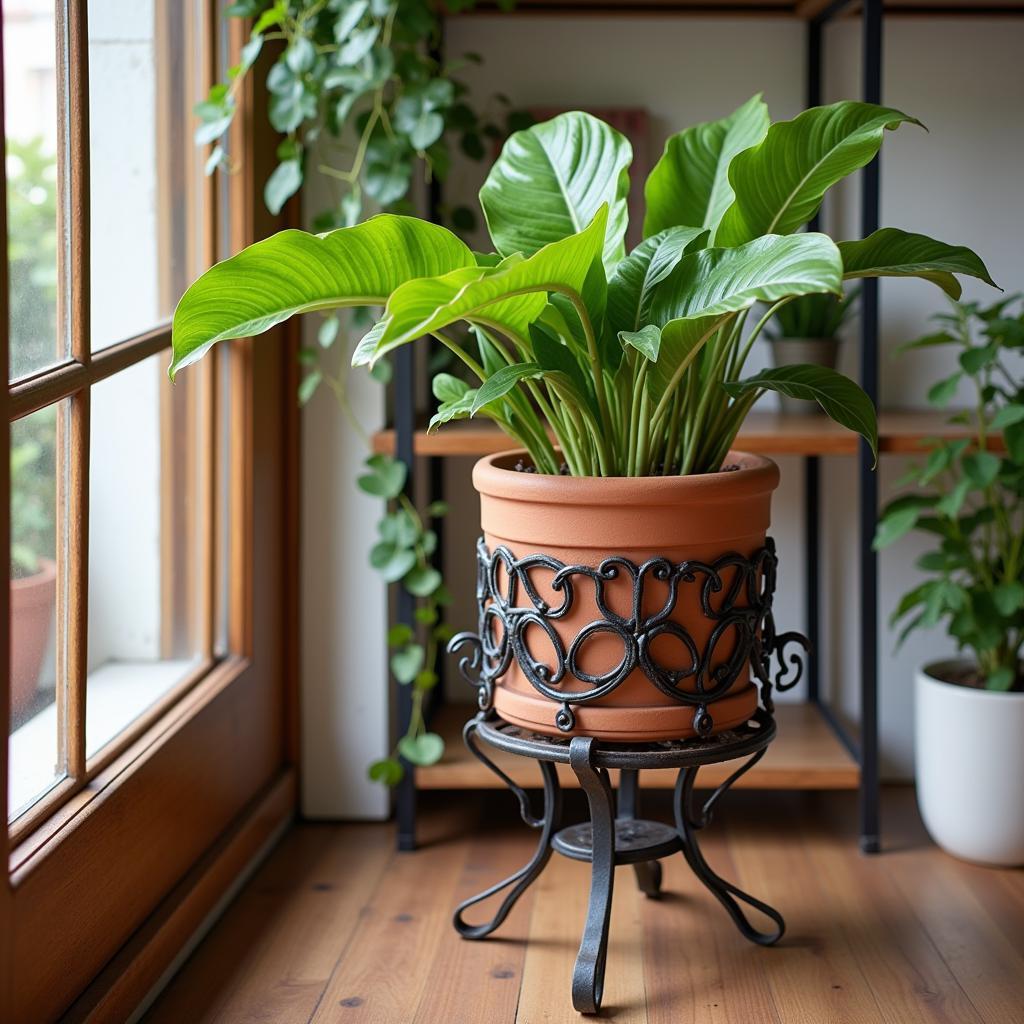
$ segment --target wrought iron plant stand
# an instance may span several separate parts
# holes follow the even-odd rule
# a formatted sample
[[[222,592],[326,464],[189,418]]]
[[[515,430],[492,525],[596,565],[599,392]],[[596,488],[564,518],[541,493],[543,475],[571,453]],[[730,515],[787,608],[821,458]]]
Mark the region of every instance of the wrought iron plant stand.
[[[799,653],[784,654],[790,642],[806,650],[807,640],[797,633],[776,634],[772,612],[777,560],[771,538],[752,558],[730,553],[710,564],[652,559],[640,566],[622,557],[607,558],[598,567],[565,564],[543,553],[516,559],[506,547],[489,552],[481,539],[478,545],[478,633],[461,633],[451,641],[450,650],[468,649],[460,661],[461,672],[478,690],[479,713],[464,726],[465,745],[516,794],[524,823],[541,832],[535,854],[521,870],[456,907],[454,926],[463,939],[484,939],[499,927],[521,895],[541,873],[553,852],[592,864],[589,907],[572,981],[572,1001],[577,1012],[596,1014],[601,1006],[615,865],[633,864],[639,889],[651,898],[659,897],[662,879],[660,859],[681,851],[693,873],[717,898],[745,938],[760,945],[772,945],[784,934],[782,914],[712,871],[699,848],[698,832],[710,823],[714,806],[731,785],[760,760],[776,733],[771,690],[786,690],[799,682],[803,663]],[[572,733],[576,720],[572,708],[611,693],[637,666],[661,692],[694,709],[695,738],[639,744],[614,743],[585,736],[547,736],[502,721],[492,709],[495,682],[509,669],[513,658],[534,688],[553,701],[553,721],[559,732]],[[673,825],[637,818],[638,774],[641,769],[677,769]],[[713,735],[712,705],[727,694],[748,664],[759,685],[760,705],[746,723]],[[534,816],[529,794],[487,756],[481,745],[538,761],[543,783],[543,814]],[[581,645],[596,632],[612,633],[624,643],[622,662],[602,676],[585,673],[578,662]],[[567,646],[550,624],[567,615],[580,582],[591,582],[600,618],[582,628]],[[556,764],[570,764],[589,802],[590,821],[562,828],[562,798]],[[681,587],[698,587],[701,611],[713,624],[702,647],[671,617]],[[743,761],[701,804],[694,793],[699,767],[734,760]],[[652,651],[653,640],[668,632],[689,652],[689,664],[671,669],[657,663]],[[612,581],[626,578],[632,582],[632,613],[625,616],[611,610],[605,589]],[[525,635],[530,625],[542,629],[555,655],[553,666],[534,658]],[[464,919],[467,909],[503,892],[505,896],[490,921],[472,925]],[[668,597],[655,614],[645,614],[644,587],[648,579],[661,582]],[[530,574],[540,569],[550,574],[548,587],[563,598],[555,608],[542,598]],[[775,924],[770,931],[757,930],[749,921],[741,904],[759,911]],[[572,692],[561,686],[568,673],[587,687]],[[621,770],[617,795],[610,784],[609,769]],[[729,652],[716,664],[715,650],[721,642]],[[775,677],[771,673],[771,656],[779,659]]]

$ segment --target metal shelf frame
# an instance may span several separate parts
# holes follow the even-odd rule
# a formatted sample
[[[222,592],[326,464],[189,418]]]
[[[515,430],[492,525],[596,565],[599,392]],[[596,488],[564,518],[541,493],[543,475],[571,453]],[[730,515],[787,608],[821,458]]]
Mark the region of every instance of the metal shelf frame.
[[[878,723],[879,642],[878,629],[878,564],[872,544],[877,519],[879,490],[871,452],[862,440],[858,452],[859,512],[858,531],[860,678],[860,725],[855,736],[837,716],[821,686],[820,642],[821,508],[820,456],[805,456],[805,472],[806,630],[812,646],[808,666],[808,702],[815,707],[859,766],[859,818],[860,848],[867,854],[881,850]],[[828,3],[806,0],[796,12],[806,16],[807,107],[821,104],[824,66],[824,28],[829,22],[843,15],[861,18],[862,58],[861,98],[872,103],[881,103],[884,0],[834,0]],[[416,429],[416,346],[402,346],[396,354],[392,401],[396,456],[408,466],[408,488],[415,486],[414,434]],[[862,282],[860,326],[860,383],[877,407],[879,395],[879,300],[877,279]],[[405,778],[397,788],[396,807],[399,850],[415,850],[417,793],[414,765],[405,763]],[[864,238],[879,227],[880,169],[878,156],[861,171],[860,228]],[[429,456],[426,473],[430,502],[443,498],[442,457]],[[405,731],[411,711],[411,689],[395,684],[398,731]],[[414,627],[414,600],[399,588],[395,606],[396,620]],[[441,197],[435,184],[429,195],[431,214],[437,212]],[[957,8],[956,13],[997,13],[986,8]],[[440,532],[436,558],[444,557]],[[737,13],[723,7],[721,17]],[[1000,7],[998,13],[1010,13],[1013,9]],[[443,679],[435,693],[443,694]]]

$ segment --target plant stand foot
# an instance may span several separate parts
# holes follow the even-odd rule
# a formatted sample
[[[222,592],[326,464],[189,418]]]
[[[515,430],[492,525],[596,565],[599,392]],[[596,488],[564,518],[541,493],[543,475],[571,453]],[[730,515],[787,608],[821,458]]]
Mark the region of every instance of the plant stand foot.
[[[474,940],[485,938],[501,925],[517,901],[543,870],[550,858],[552,850],[552,840],[561,818],[562,795],[555,766],[552,762],[539,761],[544,787],[544,810],[542,818],[535,818],[530,811],[529,796],[482,752],[475,742],[475,733],[479,719],[472,719],[464,730],[464,741],[473,754],[507,783],[518,798],[522,818],[530,827],[541,829],[535,854],[524,867],[509,877],[459,904],[453,915],[454,927],[462,938]],[[464,919],[465,911],[507,889],[510,890],[489,922],[473,925]]]
[[[756,944],[766,946],[776,943],[784,934],[785,924],[781,914],[771,906],[745,892],[713,871],[707,863],[699,846],[697,832],[710,823],[714,805],[724,792],[764,755],[763,749],[749,759],[720,786],[697,811],[693,806],[693,792],[699,767],[685,767],[680,770],[675,789],[674,808],[676,824],[682,844],[683,855],[694,874],[701,882],[721,903],[743,936]],[[762,931],[752,925],[741,907],[741,903],[760,912],[774,922],[775,929]]]

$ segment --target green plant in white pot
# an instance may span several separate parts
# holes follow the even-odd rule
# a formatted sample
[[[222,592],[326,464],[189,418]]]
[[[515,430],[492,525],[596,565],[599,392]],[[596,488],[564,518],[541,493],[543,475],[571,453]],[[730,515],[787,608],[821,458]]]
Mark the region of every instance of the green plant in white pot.
[[[801,232],[831,186],[872,159],[886,130],[914,120],[896,110],[853,102],[832,104],[773,125],[757,96],[722,121],[695,126],[673,137],[646,183],[645,240],[631,253],[624,252],[630,148],[626,139],[597,119],[576,111],[510,136],[479,195],[495,252],[476,254],[445,229],[410,217],[384,216],[318,236],[290,230],[258,243],[205,273],[184,295],[174,315],[172,376],[221,340],[255,335],[299,312],[354,306],[384,307],[377,324],[355,345],[353,363],[370,364],[397,347],[433,335],[460,360],[471,382],[442,373],[433,382],[440,403],[434,424],[481,414],[495,421],[526,452],[483,460],[473,475],[484,500],[484,538],[520,559],[540,550],[561,561],[597,566],[607,557],[712,561],[731,553],[750,560],[765,550],[770,498],[779,474],[769,459],[730,450],[749,410],[767,390],[815,401],[834,419],[876,445],[875,409],[856,384],[827,367],[782,366],[744,377],[746,357],[772,315],[799,295],[842,292],[844,280],[873,276],[920,276],[959,296],[958,273],[989,280],[983,262],[970,250],[893,228],[840,244],[820,232]],[[698,666],[638,666],[628,653],[645,649],[647,622],[613,626],[628,651],[621,670],[578,672],[563,657],[571,623],[566,615],[547,630],[562,667],[541,664],[540,654],[502,649],[493,700],[498,714],[542,731],[581,731],[619,739],[694,735],[746,720],[758,701],[747,660],[706,653]],[[393,491],[405,476],[381,455],[378,472]],[[686,615],[702,615],[696,604],[672,620],[674,636],[687,631]],[[413,728],[427,735],[417,711],[430,679],[417,689]],[[451,331],[462,323],[473,331],[471,348]],[[439,755],[432,739],[412,754]],[[554,699],[549,681],[570,672]],[[757,302],[770,305],[763,317],[749,317]],[[535,473],[515,472],[521,458]]]
[[[970,383],[975,405],[951,415],[951,422],[970,428],[966,438],[931,443],[926,460],[912,467],[904,481],[915,489],[889,504],[880,521],[875,545],[883,549],[911,530],[924,531],[934,539],[934,546],[917,561],[927,578],[903,596],[892,619],[903,624],[900,641],[912,632],[944,626],[961,651],[961,657],[927,663],[918,673],[916,683],[916,776],[921,813],[933,838],[951,853],[974,861],[1010,865],[1024,864],[1024,801],[1020,784],[1024,774],[1024,667],[1020,658],[1024,641],[1024,383],[1007,366],[1007,354],[1024,351],[1024,307],[1016,295],[988,307],[954,302],[951,312],[937,315],[939,330],[905,346],[911,348],[951,347],[958,351],[959,369],[930,388],[928,399],[938,407],[948,406],[962,382]]]
[[[860,289],[853,289],[843,295],[834,295],[829,293],[800,296],[777,310],[765,331],[771,349],[774,366],[780,366],[803,363],[836,368],[839,348],[839,331],[852,312]],[[788,414],[805,415],[817,412],[815,403],[779,395],[781,411]]]

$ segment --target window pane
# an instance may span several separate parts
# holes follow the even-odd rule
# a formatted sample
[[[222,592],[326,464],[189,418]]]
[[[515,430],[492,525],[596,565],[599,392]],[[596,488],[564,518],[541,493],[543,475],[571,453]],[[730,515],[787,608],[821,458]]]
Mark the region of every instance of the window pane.
[[[168,319],[180,295],[199,268],[202,155],[191,139],[202,57],[196,29],[195,4],[182,0],[92,0],[88,3],[90,82],[91,296],[92,346],[95,350],[137,335]]]
[[[57,124],[56,33],[53,0],[8,0],[3,5],[6,169],[8,214],[8,253],[10,261],[10,378],[14,380],[56,363],[67,355],[67,334],[58,328]]]
[[[56,628],[58,574],[63,572],[63,546],[58,544],[58,495],[65,493],[58,476],[62,473],[65,445],[58,440],[66,436],[67,403],[49,407],[10,425],[11,506],[11,695],[9,807],[12,819],[65,774],[65,755],[60,743],[66,701],[59,699],[58,680],[63,687],[63,658],[59,653],[59,636]]]
[[[89,549],[89,665],[86,731],[87,753],[89,757],[197,667],[209,643],[204,630],[206,583],[201,512],[207,504],[202,464],[208,446],[197,442],[199,376],[185,374],[174,388],[168,387],[165,370],[168,355],[161,353],[96,385],[92,392],[91,427]]]

